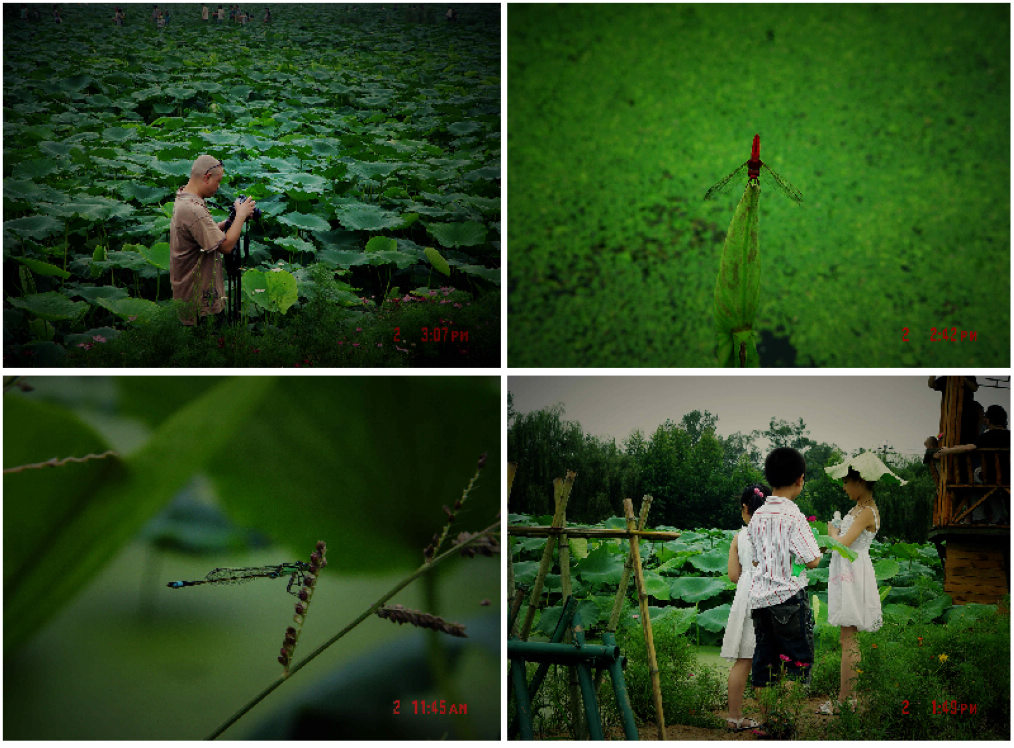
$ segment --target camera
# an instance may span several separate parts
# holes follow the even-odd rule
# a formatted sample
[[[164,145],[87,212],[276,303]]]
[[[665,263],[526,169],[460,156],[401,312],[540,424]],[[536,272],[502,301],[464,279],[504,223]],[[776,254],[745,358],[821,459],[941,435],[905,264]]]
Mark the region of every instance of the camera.
[[[229,216],[222,228],[226,233],[233,223],[236,217],[236,208],[234,203],[229,208]],[[256,207],[255,208],[252,214],[252,218],[259,219],[261,216],[261,209]],[[239,195],[240,202],[245,202],[248,198],[243,195]]]

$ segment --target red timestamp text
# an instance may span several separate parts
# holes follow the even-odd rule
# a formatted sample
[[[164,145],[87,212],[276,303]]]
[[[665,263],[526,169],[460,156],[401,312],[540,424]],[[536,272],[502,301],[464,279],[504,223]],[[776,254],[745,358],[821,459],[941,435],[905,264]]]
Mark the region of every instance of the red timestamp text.
[[[930,327],[930,342],[973,342],[977,341],[977,331],[960,330],[956,327]],[[910,342],[910,328],[902,327],[902,342]]]
[[[406,703],[404,714],[424,716],[435,715],[467,715],[467,703],[455,703],[444,700],[437,701],[413,700]],[[402,700],[394,700],[393,705],[393,715],[402,715]]]
[[[441,326],[429,327],[424,326],[420,328],[419,341],[425,343],[467,343],[469,340],[469,331],[452,329],[446,326],[440,327]],[[395,327],[394,342],[402,342],[403,340],[400,327]]]
[[[972,715],[977,713],[977,704],[962,703],[955,700],[945,700],[938,703],[935,699],[931,701],[932,715],[943,714],[956,716],[967,715]],[[902,700],[902,714],[907,715],[912,714],[909,710],[910,704],[910,700]]]

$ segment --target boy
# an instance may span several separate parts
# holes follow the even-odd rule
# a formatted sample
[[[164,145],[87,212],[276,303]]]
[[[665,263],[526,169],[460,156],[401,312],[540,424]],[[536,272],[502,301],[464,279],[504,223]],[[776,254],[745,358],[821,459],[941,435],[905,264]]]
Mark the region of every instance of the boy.
[[[784,667],[787,674],[809,683],[814,655],[813,621],[805,589],[806,576],[792,577],[792,554],[810,568],[815,568],[820,564],[821,554],[806,519],[794,502],[804,488],[805,460],[799,452],[790,448],[776,448],[766,458],[765,475],[773,493],[754,514],[748,526],[755,566],[750,595],[750,605],[756,640],[752,669],[752,681],[755,688],[767,686]]]

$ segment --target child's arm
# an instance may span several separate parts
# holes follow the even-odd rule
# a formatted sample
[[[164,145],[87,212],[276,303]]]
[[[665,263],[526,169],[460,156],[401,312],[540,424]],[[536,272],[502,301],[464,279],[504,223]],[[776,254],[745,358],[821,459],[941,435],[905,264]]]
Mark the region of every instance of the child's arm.
[[[976,449],[976,444],[966,444],[964,445],[957,445],[953,447],[947,447],[938,449],[933,456],[934,459],[939,459],[948,454],[962,453]]]
[[[842,545],[849,546],[855,541],[863,530],[874,523],[874,516],[872,510],[868,507],[861,510],[846,533],[841,535],[837,534],[838,530],[829,525],[829,536],[839,541]]]
[[[733,539],[730,548],[728,562],[728,576],[733,583],[738,583],[742,570],[738,557],[738,533]]]

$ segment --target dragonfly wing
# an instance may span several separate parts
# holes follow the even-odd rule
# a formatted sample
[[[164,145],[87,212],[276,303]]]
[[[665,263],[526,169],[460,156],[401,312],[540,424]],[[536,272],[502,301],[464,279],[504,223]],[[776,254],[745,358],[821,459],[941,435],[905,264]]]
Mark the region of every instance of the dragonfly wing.
[[[711,187],[704,196],[704,200],[708,200],[724,191],[733,179],[739,175],[747,168],[748,162],[745,162],[726,177]]]
[[[762,164],[762,169],[766,170],[769,175],[774,179],[777,184],[786,195],[798,203],[803,202],[803,196],[797,189],[783,179],[766,164]]]

